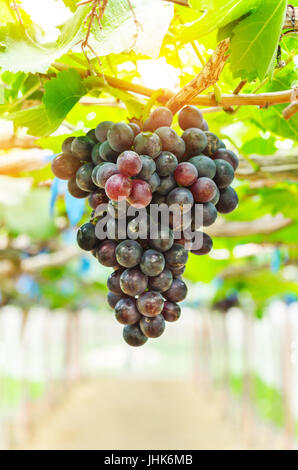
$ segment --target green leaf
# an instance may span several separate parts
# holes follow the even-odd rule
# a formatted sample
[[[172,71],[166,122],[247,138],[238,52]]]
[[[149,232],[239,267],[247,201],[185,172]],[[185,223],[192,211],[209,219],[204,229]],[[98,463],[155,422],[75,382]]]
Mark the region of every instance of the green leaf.
[[[76,70],[70,69],[59,73],[56,78],[49,80],[45,85],[45,92],[43,100],[49,119],[54,121],[63,120],[64,118],[72,108],[87,91],[79,74]]]
[[[275,142],[275,138],[271,136],[267,139],[263,138],[259,136],[245,142],[243,146],[241,148],[241,152],[244,154],[248,155],[252,154],[267,155],[273,155],[276,150]]]
[[[276,52],[284,20],[287,3],[287,0],[263,0],[254,12],[238,24],[233,30],[231,45],[231,67],[234,77],[239,77],[243,79],[249,77],[250,81],[258,77],[261,81],[266,75],[271,75],[273,70]]]
[[[144,54],[154,58],[158,57],[164,36],[167,32],[173,17],[174,8],[172,4],[158,0],[131,0],[130,2],[126,0],[109,0],[101,23],[101,28],[95,21],[92,28],[92,35],[89,41],[92,48],[99,56],[105,56],[112,53],[118,54],[124,51],[133,49],[137,53]],[[131,10],[132,5],[133,11]]]
[[[262,0],[232,0],[228,1],[224,0],[216,0],[212,2],[214,7],[210,10],[210,4],[206,15],[189,25],[185,25],[179,28],[181,33],[178,38],[183,42],[181,43],[186,43],[208,34],[212,31],[223,27],[243,16],[251,12]],[[200,2],[203,7],[210,2]],[[196,0],[196,8],[199,9],[199,2]]]
[[[39,106],[27,109],[4,115],[3,118],[4,119],[13,121],[17,127],[23,127],[28,128],[28,134],[35,136],[45,136],[49,135],[53,132],[60,126],[61,120],[54,121],[50,120],[47,113],[44,104]]]
[[[3,47],[0,50],[0,66],[4,70],[15,72],[21,71],[34,73],[38,72],[45,73],[53,62],[66,52],[76,43],[83,38],[82,28],[83,20],[88,12],[89,6],[81,6],[76,11],[74,15],[60,28],[61,33],[56,43],[41,44],[29,35],[29,31],[23,29],[19,23],[10,23],[0,28],[0,43]]]

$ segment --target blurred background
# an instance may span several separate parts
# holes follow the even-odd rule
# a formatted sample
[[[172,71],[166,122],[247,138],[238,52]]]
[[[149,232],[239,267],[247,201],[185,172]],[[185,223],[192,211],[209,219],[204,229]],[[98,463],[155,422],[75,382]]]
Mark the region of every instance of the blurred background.
[[[295,120],[284,121],[281,115],[284,104],[262,110],[246,106],[235,114],[229,110],[203,109],[204,115],[210,127],[241,159],[234,186],[239,194],[240,204],[235,212],[219,220],[209,231],[214,240],[214,248],[208,257],[191,256],[184,275],[190,292],[182,305],[182,314],[178,323],[168,324],[163,336],[138,349],[129,348],[122,340],[122,331],[106,301],[106,281],[110,270],[99,265],[94,258],[78,249],[75,242],[77,227],[88,219],[89,209],[83,200],[76,200],[68,193],[66,183],[52,176],[50,166],[51,160],[59,153],[63,140],[70,135],[81,135],[103,120],[125,120],[127,111],[141,106],[130,95],[111,90],[80,99],[54,132],[38,134],[21,115],[0,119],[0,449],[297,449],[298,427],[298,243],[297,239],[298,171]],[[156,59],[134,54],[107,55],[102,62],[103,71],[114,69],[118,77],[156,89],[166,87],[175,91],[198,73],[202,65],[193,51],[197,49],[205,60],[214,46],[214,38],[182,47],[176,52],[170,33],[163,43],[160,58]],[[57,14],[61,23],[72,14],[62,2],[43,1],[41,10],[35,1],[21,2],[28,13],[44,30],[48,41],[57,38]],[[2,72],[0,90],[7,103],[22,103],[23,108],[41,100],[40,90],[30,96],[30,104],[25,100],[32,74]],[[291,88],[296,76],[295,58],[289,41],[283,51],[288,61],[273,81],[262,83],[263,91]],[[230,94],[234,87],[229,70],[225,69],[222,75],[221,90]],[[76,53],[85,68],[89,67],[80,54]],[[248,84],[248,93],[257,86]]]

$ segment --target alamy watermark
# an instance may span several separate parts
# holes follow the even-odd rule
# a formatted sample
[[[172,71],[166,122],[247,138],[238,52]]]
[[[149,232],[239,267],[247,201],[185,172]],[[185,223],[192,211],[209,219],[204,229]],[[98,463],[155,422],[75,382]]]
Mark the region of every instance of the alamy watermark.
[[[180,205],[176,204],[168,205],[164,203],[158,204],[151,204],[149,208],[137,208],[127,205],[126,201],[122,201],[114,205],[111,202],[107,204],[100,204],[94,211],[93,218],[96,222],[95,234],[99,240],[111,239],[122,240],[129,239],[133,240],[162,239],[168,239],[172,237],[176,240],[183,240],[186,250],[197,250],[202,247],[203,239],[203,233],[199,230],[203,225],[203,204],[197,204],[193,207],[189,204]]]

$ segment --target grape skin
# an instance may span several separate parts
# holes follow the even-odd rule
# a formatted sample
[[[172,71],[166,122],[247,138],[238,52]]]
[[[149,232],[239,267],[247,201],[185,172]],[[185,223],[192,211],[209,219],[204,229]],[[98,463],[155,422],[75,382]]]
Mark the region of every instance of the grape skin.
[[[146,155],[152,157],[153,159],[157,158],[157,157],[162,149],[160,139],[158,135],[154,133],[148,132],[142,132],[135,137],[134,142],[134,151],[140,155]]]
[[[216,196],[217,188],[216,183],[215,185],[214,181],[209,178],[205,177],[200,177],[190,188],[193,195],[195,201],[201,203],[209,202]]]
[[[156,165],[156,170],[159,176],[168,176],[174,172],[178,165],[178,161],[176,156],[172,153],[167,151],[162,151],[155,161]]]
[[[131,181],[131,189],[130,193],[127,198],[128,201],[130,205],[136,208],[142,208],[147,207],[150,203],[152,199],[152,191],[150,185],[145,181],[137,179]]]
[[[220,195],[218,203],[216,205],[216,209],[221,213],[225,213],[223,214],[229,213],[236,209],[236,208],[238,204],[238,197],[236,191],[230,186],[220,191]]]
[[[120,281],[120,285],[123,292],[128,295],[133,297],[142,293],[146,290],[148,283],[148,277],[144,274],[137,268],[131,268],[126,270],[121,274]]]
[[[158,189],[157,190],[158,193],[164,196],[166,195],[173,189],[177,186],[176,182],[173,176],[174,175],[168,175],[170,176],[160,178],[160,185]]]
[[[121,122],[112,125],[107,134],[107,139],[111,148],[117,152],[122,152],[131,148],[134,140],[134,132],[128,124]]]
[[[231,164],[224,160],[220,159],[219,159],[214,160],[214,161],[216,165],[216,174],[214,178],[214,181],[219,189],[223,189],[231,184],[234,178],[234,170]]]
[[[168,108],[164,107],[159,107],[153,111],[150,116],[144,124],[144,130],[153,132],[154,131],[158,128],[163,126],[167,126],[170,127],[172,123],[173,119],[173,116],[171,112]]]
[[[68,190],[70,194],[74,197],[79,199],[84,198],[86,198],[89,194],[90,193],[79,188],[76,182],[76,177],[72,177],[68,182]]]
[[[82,161],[91,161],[91,154],[94,143],[89,137],[85,136],[79,136],[74,139],[71,144],[71,152],[78,158]]]
[[[196,250],[191,250],[191,254],[192,253],[196,255],[203,255],[207,254],[211,251],[213,246],[213,242],[211,238],[208,234],[204,233],[202,233],[202,247]]]
[[[108,132],[114,123],[111,121],[102,121],[95,129],[95,135],[97,139],[100,143],[103,143],[105,140],[106,142]]]
[[[106,181],[105,188],[106,193],[109,198],[115,201],[119,202],[128,198],[131,193],[132,189],[132,181],[124,175],[120,174],[114,174]]]
[[[156,170],[156,164],[154,160],[150,157],[146,155],[140,155],[140,158],[142,163],[142,167],[140,171],[136,176],[140,179],[146,180],[148,181]]]
[[[81,166],[78,170],[76,174],[76,182],[78,186],[81,190],[88,191],[93,191],[97,189],[94,183],[93,184],[92,176],[93,168],[94,168],[93,164],[88,162]]]
[[[200,110],[194,106],[188,105],[183,108],[179,113],[178,118],[178,122],[181,129],[185,130],[189,128],[201,128],[203,123],[203,116]]]
[[[197,169],[192,163],[188,162],[182,162],[176,168],[174,173],[174,177],[176,181],[179,185],[187,187],[192,185],[197,179],[198,177],[198,173]]]
[[[126,325],[123,330],[123,337],[126,343],[130,345],[131,346],[136,347],[144,345],[147,341],[148,339],[141,331],[138,325]]]
[[[198,177],[207,177],[211,179],[213,179],[216,173],[216,165],[214,161],[208,157],[203,155],[193,156],[189,161],[189,163],[192,163],[196,168],[198,172]]]
[[[158,251],[151,249],[147,249],[143,254],[140,263],[140,267],[143,273],[148,276],[156,276],[162,272],[165,266],[165,260],[163,254]]]
[[[170,250],[168,250],[165,254],[165,258],[167,265],[174,268],[178,268],[186,265],[188,258],[188,253],[181,244],[174,243]]]
[[[166,321],[171,322],[177,321],[179,318],[181,314],[181,310],[180,306],[176,303],[174,303],[169,301],[165,301],[163,311],[162,309],[162,314]]]
[[[165,268],[159,275],[151,277],[149,277],[149,289],[154,291],[163,292],[169,289],[171,285],[173,280],[173,276],[171,271],[167,268]]]
[[[55,176],[63,180],[68,180],[75,176],[76,172],[81,167],[81,163],[73,154],[69,153],[61,153],[53,159],[51,166],[52,171]]]
[[[71,147],[72,143],[75,138],[74,136],[70,136],[63,141],[62,146],[62,153],[71,153]]]
[[[229,150],[225,148],[219,148],[219,149],[212,157],[214,160],[219,159],[225,160],[226,161],[231,164],[234,170],[235,170],[238,168],[239,164],[239,160],[236,154],[230,150]]]
[[[213,133],[209,131],[206,131],[205,134],[207,138],[207,144],[205,148],[203,149],[203,153],[211,157],[212,156],[219,150],[220,146],[220,139]]]
[[[120,173],[121,173],[126,176],[135,176],[140,172],[142,167],[142,163],[141,159],[137,153],[133,151],[124,151],[118,156],[117,161],[117,167]]]
[[[163,333],[165,329],[165,321],[163,316],[162,315],[158,315],[152,318],[146,317],[142,317],[140,321],[140,328],[144,335],[148,337],[149,338],[155,338],[160,337]]]
[[[108,180],[111,176],[119,173],[117,166],[113,163],[106,162],[95,167],[94,171],[93,172],[93,182],[100,188],[105,188],[105,185]]]
[[[127,268],[131,268],[137,266],[140,262],[143,250],[140,245],[136,241],[132,240],[125,240],[118,245],[116,249],[116,258],[119,264]]]
[[[184,140],[186,147],[186,153],[188,157],[188,158],[194,156],[201,154],[206,147],[208,143],[206,133],[201,130],[197,128],[188,128],[182,135],[182,139]]]
[[[140,313],[146,316],[150,317],[154,317],[160,314],[163,308],[164,304],[164,300],[162,296],[159,292],[153,291],[148,291],[139,295],[137,302],[137,307]]]
[[[118,301],[115,307],[115,316],[118,322],[125,325],[131,325],[137,323],[141,318],[141,316],[137,308],[135,299],[131,298],[127,297],[129,298],[123,298]]]
[[[107,300],[109,305],[112,309],[114,309],[117,303],[120,299],[124,298],[122,294],[116,294],[112,292],[108,292],[107,296]]]
[[[77,242],[80,248],[87,251],[90,251],[94,249],[96,245],[98,240],[95,234],[95,226],[91,223],[86,223],[80,227],[77,233]]]
[[[112,267],[117,266],[117,260],[115,255],[116,245],[113,241],[109,240],[104,240],[99,247],[96,252],[96,256],[99,262],[103,265],[107,267]]]
[[[187,287],[183,280],[182,280],[178,278],[174,278],[171,286],[167,291],[163,293],[164,297],[169,301],[175,303],[183,301],[186,298],[187,294]]]
[[[119,153],[119,152],[114,151],[111,147],[108,141],[104,141],[106,142],[101,143],[99,149],[99,155],[102,160],[107,162],[116,163]]]

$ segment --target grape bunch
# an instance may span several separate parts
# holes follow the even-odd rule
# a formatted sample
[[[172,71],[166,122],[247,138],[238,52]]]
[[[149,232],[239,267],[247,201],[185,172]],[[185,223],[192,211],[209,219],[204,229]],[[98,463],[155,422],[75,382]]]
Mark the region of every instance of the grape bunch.
[[[68,189],[71,195],[77,198],[87,198],[92,211],[90,221],[79,228],[77,235],[78,245],[84,250],[90,251],[101,264],[114,269],[107,280],[108,292],[107,299],[110,306],[114,309],[116,320],[124,326],[123,333],[124,340],[131,346],[141,346],[150,338],[157,338],[164,332],[166,322],[174,322],[180,317],[181,311],[179,304],[187,296],[187,287],[182,278],[190,251],[197,256],[209,253],[213,245],[211,237],[200,230],[201,226],[206,227],[214,223],[219,212],[225,214],[234,210],[238,203],[237,194],[231,186],[238,163],[238,157],[210,130],[200,110],[193,106],[185,106],[178,115],[178,123],[183,132],[180,136],[171,126],[173,119],[171,111],[165,107],[156,108],[142,126],[134,122],[129,123],[104,121],[83,136],[66,138],[62,146],[62,153],[52,161],[52,170],[55,176],[68,181]],[[151,206],[178,205],[182,213],[185,207],[190,213],[189,221],[192,230],[201,234],[202,246],[192,249],[192,242],[182,236],[175,238],[176,230],[185,228],[186,221],[178,221],[169,214],[167,235],[158,220],[153,222],[157,228],[157,235],[153,238],[148,231],[146,237],[139,236],[140,225],[135,217],[126,217],[128,208],[145,209],[149,220]],[[197,204],[202,206],[203,219],[200,227],[195,226],[195,211]],[[99,239],[95,228],[102,222],[106,226],[107,239]],[[119,228],[124,226],[124,232],[119,237]],[[135,233],[135,238],[127,234]]]

